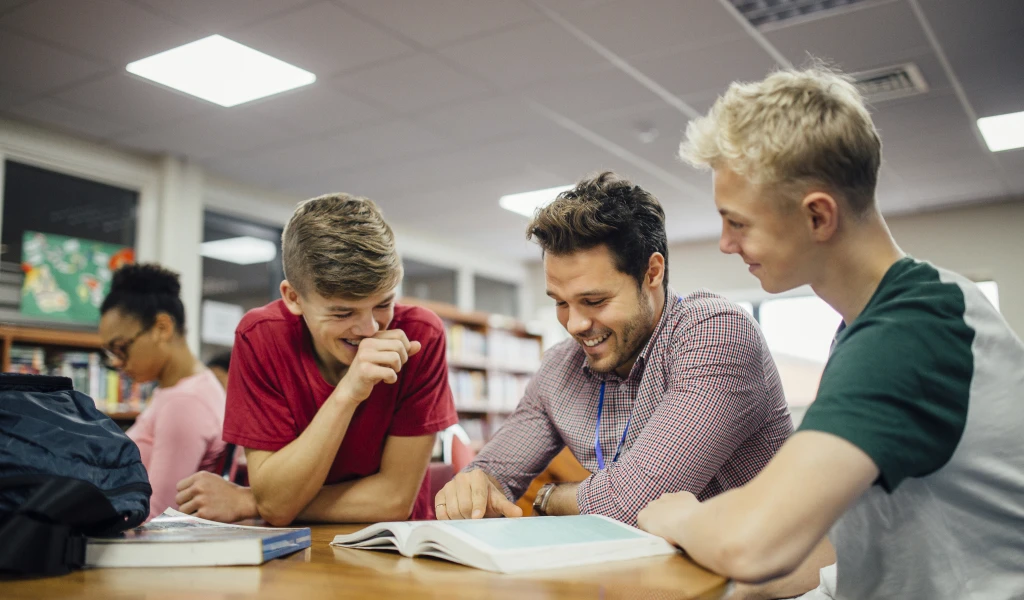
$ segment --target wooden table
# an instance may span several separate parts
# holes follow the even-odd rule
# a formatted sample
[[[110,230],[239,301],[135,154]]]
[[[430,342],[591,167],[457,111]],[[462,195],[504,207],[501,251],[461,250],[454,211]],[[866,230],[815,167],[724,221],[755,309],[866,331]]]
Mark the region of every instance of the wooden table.
[[[346,525],[314,525],[311,548],[257,567],[221,567],[158,569],[100,569],[79,571],[60,577],[16,581],[0,579],[0,596],[3,600],[50,598],[145,598],[151,600],[183,597],[221,599],[249,597],[301,600],[309,598],[361,598],[513,599],[628,599],[647,600],[720,599],[727,589],[725,580],[700,568],[682,556],[664,556],[583,567],[515,575],[501,575],[427,558],[411,559],[388,553],[330,547],[329,543],[336,534],[353,532],[362,526]]]

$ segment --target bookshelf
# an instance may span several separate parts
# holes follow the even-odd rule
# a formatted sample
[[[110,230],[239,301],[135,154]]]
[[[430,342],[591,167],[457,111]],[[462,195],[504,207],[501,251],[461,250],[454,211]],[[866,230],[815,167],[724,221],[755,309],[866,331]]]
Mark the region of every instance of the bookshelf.
[[[49,329],[0,324],[0,368],[4,372],[12,372],[68,376],[72,379],[75,389],[92,397],[96,402],[98,408],[114,420],[124,424],[133,422],[144,407],[152,391],[152,386],[135,384],[116,371],[104,366],[100,339],[98,334],[92,331]]]
[[[542,336],[529,333],[521,322],[511,318],[477,311],[467,312],[449,304],[412,298],[403,298],[401,304],[421,306],[435,312],[445,323],[448,347],[449,380],[461,424],[472,440],[475,449],[479,449],[493,435],[522,398],[530,378],[539,368],[542,351]]]

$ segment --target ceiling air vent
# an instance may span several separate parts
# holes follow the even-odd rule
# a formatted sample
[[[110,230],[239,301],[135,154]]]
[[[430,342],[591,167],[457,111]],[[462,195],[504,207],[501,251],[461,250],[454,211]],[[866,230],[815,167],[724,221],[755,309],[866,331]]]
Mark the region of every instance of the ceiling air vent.
[[[788,25],[794,22],[831,15],[835,12],[854,7],[861,8],[862,4],[874,4],[884,0],[730,0],[737,10],[754,26],[764,30]]]
[[[850,74],[855,84],[868,102],[875,103],[920,94],[928,91],[928,86],[917,66],[911,63],[898,65]]]

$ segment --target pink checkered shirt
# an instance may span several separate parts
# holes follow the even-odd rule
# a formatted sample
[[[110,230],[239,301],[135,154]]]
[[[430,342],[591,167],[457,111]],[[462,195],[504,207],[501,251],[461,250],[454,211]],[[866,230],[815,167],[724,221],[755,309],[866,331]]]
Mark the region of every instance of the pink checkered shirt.
[[[591,372],[576,340],[567,340],[548,350],[520,405],[468,468],[481,468],[501,482],[509,499],[517,499],[563,447],[568,446],[580,463],[594,474],[579,485],[576,498],[582,514],[602,514],[635,526],[638,511],[665,492],[689,491],[702,500],[750,481],[767,463],[792,432],[792,423],[775,364],[756,322],[736,304],[702,289],[681,299],[669,288],[667,303],[656,329],[627,377]],[[600,383],[606,383],[600,438],[606,469],[599,471],[595,448],[595,431]],[[619,460],[611,462],[631,414],[632,420]]]

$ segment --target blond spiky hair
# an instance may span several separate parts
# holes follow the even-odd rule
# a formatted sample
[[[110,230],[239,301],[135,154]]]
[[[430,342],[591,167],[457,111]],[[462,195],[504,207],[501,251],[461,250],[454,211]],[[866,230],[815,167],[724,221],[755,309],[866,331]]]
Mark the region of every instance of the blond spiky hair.
[[[874,205],[874,195],[881,158],[881,142],[862,97],[849,77],[818,63],[808,69],[778,71],[755,83],[734,82],[715,103],[707,115],[690,122],[680,149],[680,158],[699,169],[726,167],[756,184],[770,186],[795,184],[824,186],[844,197],[855,214],[863,214]]]

